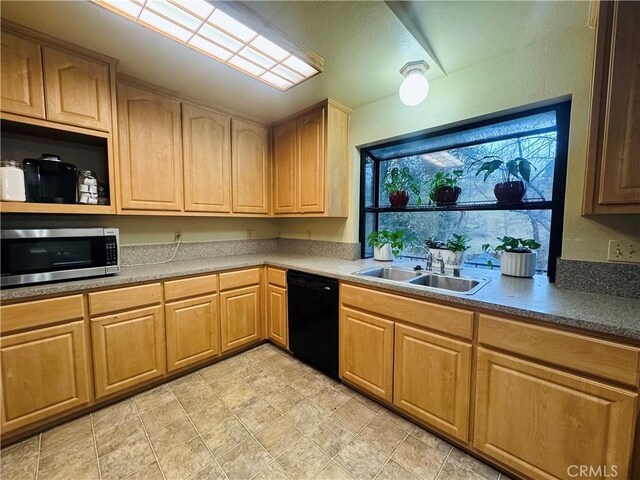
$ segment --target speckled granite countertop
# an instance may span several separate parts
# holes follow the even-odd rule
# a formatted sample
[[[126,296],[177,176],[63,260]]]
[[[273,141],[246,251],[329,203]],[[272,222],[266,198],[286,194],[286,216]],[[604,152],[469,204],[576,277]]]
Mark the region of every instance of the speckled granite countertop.
[[[4,289],[0,293],[0,300],[4,301],[80,292],[178,277],[267,264],[331,277],[356,283],[472,307],[482,308],[557,324],[570,326],[636,340],[640,340],[640,300],[560,289],[548,283],[546,277],[536,277],[532,279],[517,279],[500,275],[498,271],[479,269],[465,269],[463,275],[490,278],[490,282],[473,295],[438,292],[424,287],[356,275],[352,272],[381,264],[371,259],[351,261],[323,257],[273,253],[263,253],[174,262],[160,265],[139,267],[124,267],[119,275],[82,280]],[[394,262],[397,266],[412,266],[416,263]]]

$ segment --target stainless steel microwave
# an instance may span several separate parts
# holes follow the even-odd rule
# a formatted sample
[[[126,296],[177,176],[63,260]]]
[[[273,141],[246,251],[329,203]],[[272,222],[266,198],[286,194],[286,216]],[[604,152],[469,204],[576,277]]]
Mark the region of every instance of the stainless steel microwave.
[[[106,275],[118,273],[120,269],[119,230],[114,228],[70,228],[68,229],[42,229],[2,230],[0,235],[1,263],[0,286],[12,286]]]

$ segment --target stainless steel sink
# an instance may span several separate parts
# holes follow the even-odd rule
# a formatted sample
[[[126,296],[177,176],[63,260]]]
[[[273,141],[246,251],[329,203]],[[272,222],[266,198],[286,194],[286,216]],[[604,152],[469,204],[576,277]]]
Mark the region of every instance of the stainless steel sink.
[[[472,294],[486,284],[489,280],[477,278],[455,277],[432,274],[425,274],[410,280],[408,283],[434,288],[453,291],[468,294]]]
[[[388,280],[399,281],[401,282],[413,279],[420,276],[420,273],[409,269],[394,267],[376,267],[354,272],[359,275],[369,276]]]
[[[416,271],[408,268],[394,267],[374,267],[354,272],[354,274],[378,278],[392,281],[420,286],[435,290],[447,291],[472,295],[489,282],[489,280],[484,278],[460,277],[447,276],[438,274]]]

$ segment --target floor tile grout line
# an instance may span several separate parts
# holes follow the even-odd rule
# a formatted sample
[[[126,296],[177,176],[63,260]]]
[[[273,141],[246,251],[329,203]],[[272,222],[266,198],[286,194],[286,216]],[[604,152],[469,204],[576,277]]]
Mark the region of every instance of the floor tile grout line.
[[[94,442],[94,448],[96,456],[96,463],[98,471],[98,474],[99,480],[102,480],[102,475],[100,467],[100,460],[97,443],[96,433],[93,422],[93,418],[90,412],[89,417],[89,422],[91,427],[93,440]]]
[[[41,457],[42,436],[41,432],[39,435],[38,433],[38,449],[36,465],[36,469],[35,476],[36,480],[38,479],[40,472],[40,465],[39,465]]]
[[[392,459],[392,458],[395,453],[411,434],[411,432],[406,432],[405,436],[404,437],[393,450],[382,467],[380,468],[374,477],[374,480],[379,476],[382,471]]]
[[[167,480],[163,470],[160,464],[159,459],[151,441],[147,427],[142,420],[142,416],[133,396],[130,397],[130,399],[133,405],[138,416],[140,422],[145,433],[145,437],[148,442],[153,454],[163,479]],[[146,465],[139,469],[132,472],[127,475],[128,476],[139,471],[146,467]],[[169,390],[173,396],[173,393],[169,387]],[[152,409],[147,410],[151,411]]]

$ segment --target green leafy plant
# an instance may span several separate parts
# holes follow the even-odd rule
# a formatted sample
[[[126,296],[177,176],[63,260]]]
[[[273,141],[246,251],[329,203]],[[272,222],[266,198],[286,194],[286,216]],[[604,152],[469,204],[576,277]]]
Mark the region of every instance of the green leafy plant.
[[[427,180],[427,185],[429,189],[429,196],[430,202],[435,203],[436,199],[436,191],[441,187],[456,187],[460,178],[463,174],[463,170],[454,170],[451,172],[437,172],[432,179]]]
[[[517,253],[532,253],[532,251],[537,249],[542,245],[533,239],[525,239],[505,236],[503,237],[497,237],[497,239],[500,243],[494,247],[487,243],[482,245],[483,252],[490,253],[496,258],[500,252]],[[493,262],[490,258],[487,262],[490,267],[494,266]]]
[[[487,178],[497,171],[501,174],[503,183],[521,179],[528,183],[530,182],[531,172],[532,168],[536,169],[529,161],[521,157],[514,158],[505,162],[500,156],[490,155],[470,164],[469,168],[473,167],[478,163],[482,162],[476,173],[476,177],[484,171],[484,176],[483,181],[486,182]]]
[[[383,179],[382,184],[383,189],[390,194],[399,191],[405,191],[414,193],[417,197],[416,203],[419,207],[422,203],[420,185],[411,172],[408,167],[398,168],[400,167],[394,167],[388,170]]]
[[[401,230],[396,231],[382,230],[380,231],[374,231],[369,234],[368,239],[368,246],[373,246],[377,248],[380,248],[387,244],[391,245],[392,254],[397,258],[411,241],[411,236],[405,234],[405,232]]]
[[[464,252],[470,248],[470,238],[464,235],[452,234],[452,238],[447,241],[446,248],[454,252]]]
[[[446,247],[446,243],[435,239],[436,238],[430,238],[424,241],[427,248],[432,249],[445,249]]]

